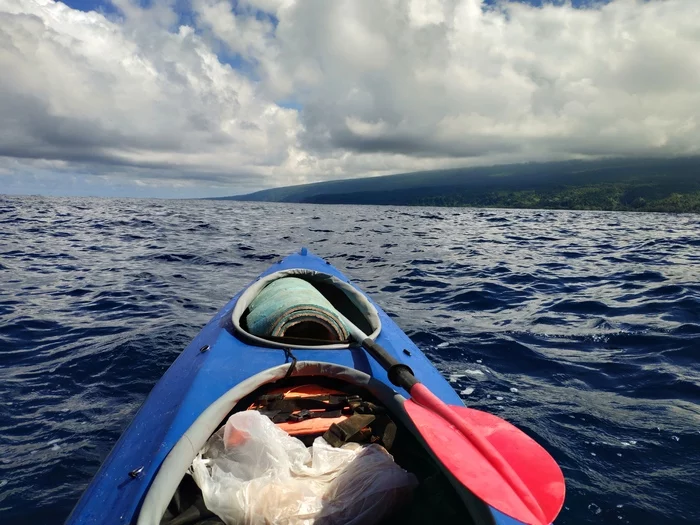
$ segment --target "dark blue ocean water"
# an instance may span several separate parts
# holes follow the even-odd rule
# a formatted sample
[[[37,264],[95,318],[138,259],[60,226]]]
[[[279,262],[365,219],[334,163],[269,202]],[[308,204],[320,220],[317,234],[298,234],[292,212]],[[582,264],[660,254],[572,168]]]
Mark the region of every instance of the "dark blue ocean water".
[[[492,411],[528,431],[557,458],[566,476],[568,493],[558,524],[688,524],[700,522],[700,215],[291,205],[201,201],[165,201],[0,197],[0,523],[61,523],[156,381],[209,318],[247,283],[277,259],[305,245],[340,268],[384,307],[427,354],[471,407]]]

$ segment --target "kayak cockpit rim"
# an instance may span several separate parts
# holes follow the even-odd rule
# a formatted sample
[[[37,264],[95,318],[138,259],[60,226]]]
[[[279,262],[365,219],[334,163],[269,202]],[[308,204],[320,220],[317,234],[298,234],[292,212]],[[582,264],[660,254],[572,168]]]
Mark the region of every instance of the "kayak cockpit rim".
[[[241,399],[265,384],[272,383],[286,377],[289,371],[289,364],[284,364],[263,371],[240,383],[228,391],[206,408],[176,443],[161,465],[146,495],[138,516],[137,525],[159,525],[168,505],[196,455],[205,444],[213,432],[221,425],[222,421]],[[291,373],[291,377],[326,377],[335,379],[364,388],[397,415],[406,414],[401,407],[405,399],[386,384],[360,371],[340,365],[330,363],[311,361],[298,361]],[[401,418],[404,424],[411,425],[410,418]]]
[[[274,281],[287,277],[296,277],[309,282],[323,294],[340,312],[357,325],[363,325],[372,340],[376,339],[381,331],[381,322],[376,308],[365,295],[352,285],[335,276],[318,271],[302,268],[295,268],[275,272],[260,278],[252,284],[241,294],[236,303],[231,314],[233,327],[237,335],[247,342],[258,346],[282,348],[310,348],[308,344],[296,344],[286,341],[278,341],[257,336],[250,333],[245,326],[245,316],[251,304],[264,288]],[[316,349],[346,349],[353,343],[351,342],[312,345]]]

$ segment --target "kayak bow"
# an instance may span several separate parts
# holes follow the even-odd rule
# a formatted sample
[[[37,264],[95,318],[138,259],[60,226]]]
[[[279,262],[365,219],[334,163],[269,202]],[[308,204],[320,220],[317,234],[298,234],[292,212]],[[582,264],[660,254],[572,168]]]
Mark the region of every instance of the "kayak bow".
[[[187,480],[186,472],[198,452],[232,412],[246,410],[251,396],[290,384],[321,385],[336,390],[358,392],[389,414],[398,427],[396,446],[391,451],[398,465],[411,472],[411,457],[419,458],[424,472],[416,472],[429,495],[436,480],[445,479],[446,507],[453,507],[453,522],[480,525],[547,525],[555,518],[563,503],[564,483],[559,467],[540,445],[509,423],[493,415],[464,407],[460,397],[418,348],[379,307],[330,264],[303,249],[272,266],[222,308],[175,361],[158,382],[85,491],[66,523],[73,524],[119,524],[158,525]],[[248,326],[250,306],[265,288],[277,280],[292,277],[309,282],[327,301],[279,318],[276,335],[265,337],[266,314],[250,316],[254,331]],[[324,328],[304,332],[304,323],[310,323],[321,308]],[[328,316],[329,302],[346,322],[336,327]],[[341,340],[347,327],[355,341],[360,341],[372,358],[352,341]],[[415,500],[402,516],[419,520]],[[436,506],[436,512],[450,510]],[[315,292],[302,286],[310,296]],[[445,525],[447,518],[438,518]]]

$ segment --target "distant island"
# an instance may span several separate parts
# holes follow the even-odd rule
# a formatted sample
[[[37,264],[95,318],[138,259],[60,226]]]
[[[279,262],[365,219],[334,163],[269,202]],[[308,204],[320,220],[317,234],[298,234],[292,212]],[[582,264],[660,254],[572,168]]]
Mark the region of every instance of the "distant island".
[[[245,195],[219,198],[231,200],[329,204],[357,204],[552,209],[700,213],[700,156],[668,159],[653,159],[578,161],[518,164],[419,172],[385,176],[324,182],[264,190]]]

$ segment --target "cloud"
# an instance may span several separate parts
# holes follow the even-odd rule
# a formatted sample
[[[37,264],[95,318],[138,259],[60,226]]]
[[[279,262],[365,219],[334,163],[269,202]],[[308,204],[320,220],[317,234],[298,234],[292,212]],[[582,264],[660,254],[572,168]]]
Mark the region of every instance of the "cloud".
[[[287,74],[293,78],[299,68],[321,71],[308,85],[296,84],[303,97],[304,144],[318,153],[339,147],[357,151],[415,152],[416,156],[428,155],[461,157],[494,155],[515,150],[525,157],[531,154],[609,155],[650,153],[669,154],[697,153],[699,135],[696,113],[687,109],[700,107],[700,43],[698,39],[700,4],[694,0],[640,2],[619,0],[595,9],[575,9],[565,5],[540,8],[511,3],[487,9],[478,0],[386,2],[323,2],[301,2],[287,20],[281,20],[277,32]],[[383,123],[383,132],[371,139],[348,122]]]
[[[58,177],[91,174],[119,185],[143,180],[175,196],[184,186],[225,193],[315,180],[487,163],[606,156],[686,155],[700,153],[700,3],[695,0],[617,0],[584,8],[548,4],[540,8],[513,2],[487,4],[479,0],[239,0],[192,0],[185,18],[170,0],[155,0],[148,9],[126,0],[113,0],[118,16],[82,12],[48,0],[0,0],[0,181],[41,171]]]
[[[227,64],[223,64],[191,27],[181,26],[173,31],[156,25],[168,17],[156,17],[150,12],[126,3],[124,20],[112,21],[99,14],[78,12],[59,3],[4,0],[0,4],[0,69],[5,72],[0,79],[0,155],[11,158],[62,160],[92,166],[96,164],[144,168],[147,174],[153,169],[171,169],[171,177],[197,177],[206,181],[227,174],[242,177],[265,177],[272,167],[283,163],[299,129],[297,112],[279,106],[257,94],[257,84]]]

